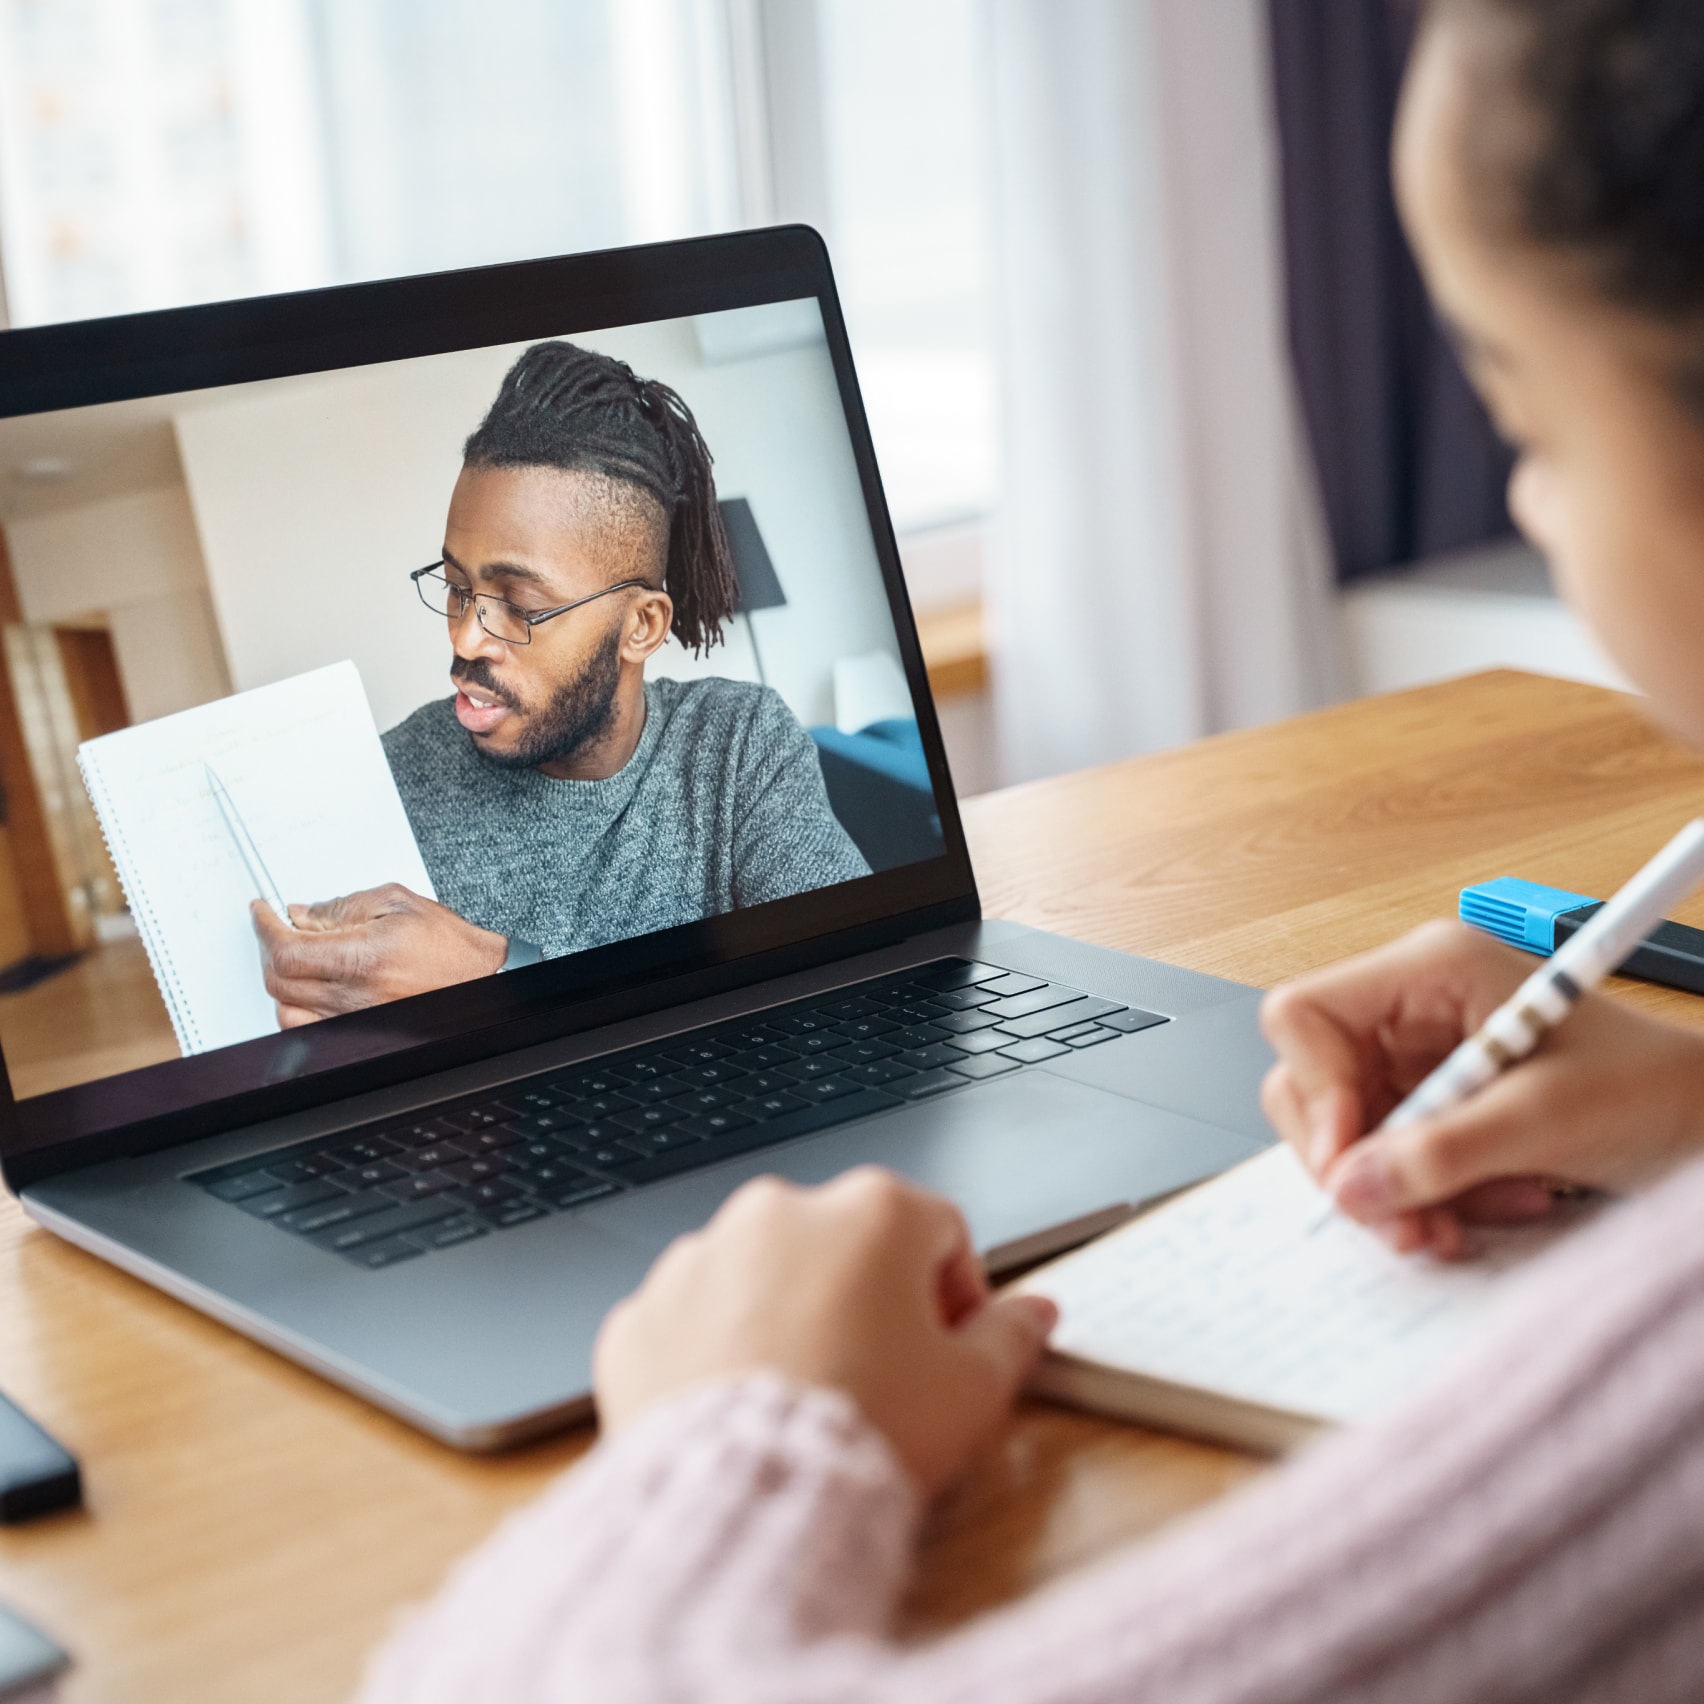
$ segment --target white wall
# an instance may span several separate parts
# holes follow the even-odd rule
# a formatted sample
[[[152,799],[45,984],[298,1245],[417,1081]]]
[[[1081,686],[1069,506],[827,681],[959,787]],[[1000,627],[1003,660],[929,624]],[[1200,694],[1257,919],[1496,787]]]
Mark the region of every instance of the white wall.
[[[389,727],[426,700],[446,694],[449,653],[442,626],[419,607],[407,573],[437,556],[463,441],[483,415],[521,344],[253,386],[233,397],[199,399],[176,418],[177,438],[226,654],[236,688],[247,689],[349,656],[358,664],[380,727]],[[770,679],[806,724],[833,720],[833,659],[896,646],[828,354],[821,341],[735,361],[705,363],[689,320],[576,337],[677,388],[693,410],[716,459],[719,492],[749,499],[790,604],[754,617]],[[705,664],[672,647],[653,665],[657,672],[753,675],[749,646],[736,630]]]
[[[126,696],[134,719],[145,720],[221,696],[231,689],[208,599],[207,582],[187,493],[180,485],[132,492],[8,522],[7,535],[25,621],[39,625],[104,615],[110,628]]]

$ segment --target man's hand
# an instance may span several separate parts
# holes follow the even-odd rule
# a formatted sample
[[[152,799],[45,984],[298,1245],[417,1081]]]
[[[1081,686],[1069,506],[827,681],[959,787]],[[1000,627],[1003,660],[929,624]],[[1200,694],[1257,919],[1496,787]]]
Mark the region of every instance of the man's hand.
[[[1032,1295],[991,1296],[962,1215],[948,1202],[885,1172],[864,1168],[810,1191],[770,1178],[757,1179],[732,1195],[703,1231],[680,1238],[657,1261],[640,1290],[610,1313],[595,1348],[594,1381],[601,1424],[617,1431],[648,1406],[698,1383],[766,1368],[850,1395],[868,1422],[884,1433],[922,1491],[942,1489],[1005,1414],[1056,1320],[1053,1304]]]
[[[1533,960],[1460,924],[1428,925],[1385,948],[1301,979],[1269,995],[1260,1020],[1280,1059],[1262,1087],[1266,1115],[1347,1214],[1383,1232],[1395,1246],[1453,1257],[1463,1251],[1462,1222],[1541,1218],[1551,1209],[1553,1182],[1619,1191],[1644,1184],[1704,1147],[1704,1038],[1593,994],[1529,1056],[1461,1105],[1392,1132],[1378,1131],[1386,1114],[1530,975]]]
[[[509,948],[503,936],[478,928],[445,907],[394,883],[317,904],[289,906],[293,931],[263,902],[255,901],[250,909],[261,948],[265,986],[276,1002],[280,1026],[288,1028],[494,973],[502,969]]]

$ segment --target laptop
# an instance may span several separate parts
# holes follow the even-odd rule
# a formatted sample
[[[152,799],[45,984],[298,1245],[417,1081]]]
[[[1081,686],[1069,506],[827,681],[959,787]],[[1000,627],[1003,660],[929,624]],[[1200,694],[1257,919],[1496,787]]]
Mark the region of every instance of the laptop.
[[[1270,1144],[1257,1093],[1268,1060],[1250,988],[983,916],[824,244],[793,227],[7,333],[0,341],[0,463],[13,471],[4,518],[22,626],[9,630],[10,717],[30,749],[6,771],[10,848],[32,935],[0,982],[3,1175],[31,1218],[459,1449],[499,1449],[586,1414],[597,1328],[666,1245],[763,1172],[810,1184],[875,1163],[952,1197],[996,1273],[1066,1247]],[[370,757],[350,812],[305,830],[272,798],[319,720],[286,721],[258,769],[207,740],[354,666],[330,776]],[[133,831],[180,849],[144,879]],[[158,808],[121,810],[127,779]]]

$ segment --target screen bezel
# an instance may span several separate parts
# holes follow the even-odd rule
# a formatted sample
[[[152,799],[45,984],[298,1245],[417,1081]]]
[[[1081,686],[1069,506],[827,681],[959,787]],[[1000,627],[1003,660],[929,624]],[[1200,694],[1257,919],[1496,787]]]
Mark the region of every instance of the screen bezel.
[[[756,231],[0,333],[0,418],[374,364],[812,297],[818,301],[873,537],[938,806],[945,851],[934,859],[310,1026],[17,1101],[0,1058],[0,1173],[12,1188],[87,1164],[159,1150],[845,957],[981,914],[975,883],[826,248],[809,226]]]

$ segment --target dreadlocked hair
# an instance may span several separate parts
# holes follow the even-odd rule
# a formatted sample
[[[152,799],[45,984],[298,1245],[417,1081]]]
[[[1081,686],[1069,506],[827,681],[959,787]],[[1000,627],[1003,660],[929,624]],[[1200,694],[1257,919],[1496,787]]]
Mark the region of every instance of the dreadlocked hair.
[[[639,378],[625,362],[563,341],[550,341],[530,347],[511,367],[485,419],[464,444],[466,465],[490,468],[541,467],[596,474],[638,489],[660,506],[668,529],[664,586],[674,603],[672,631],[685,647],[702,654],[722,640],[722,629],[737,608],[738,592],[731,552],[718,505],[710,452],[689,408],[672,388],[656,380]]]

